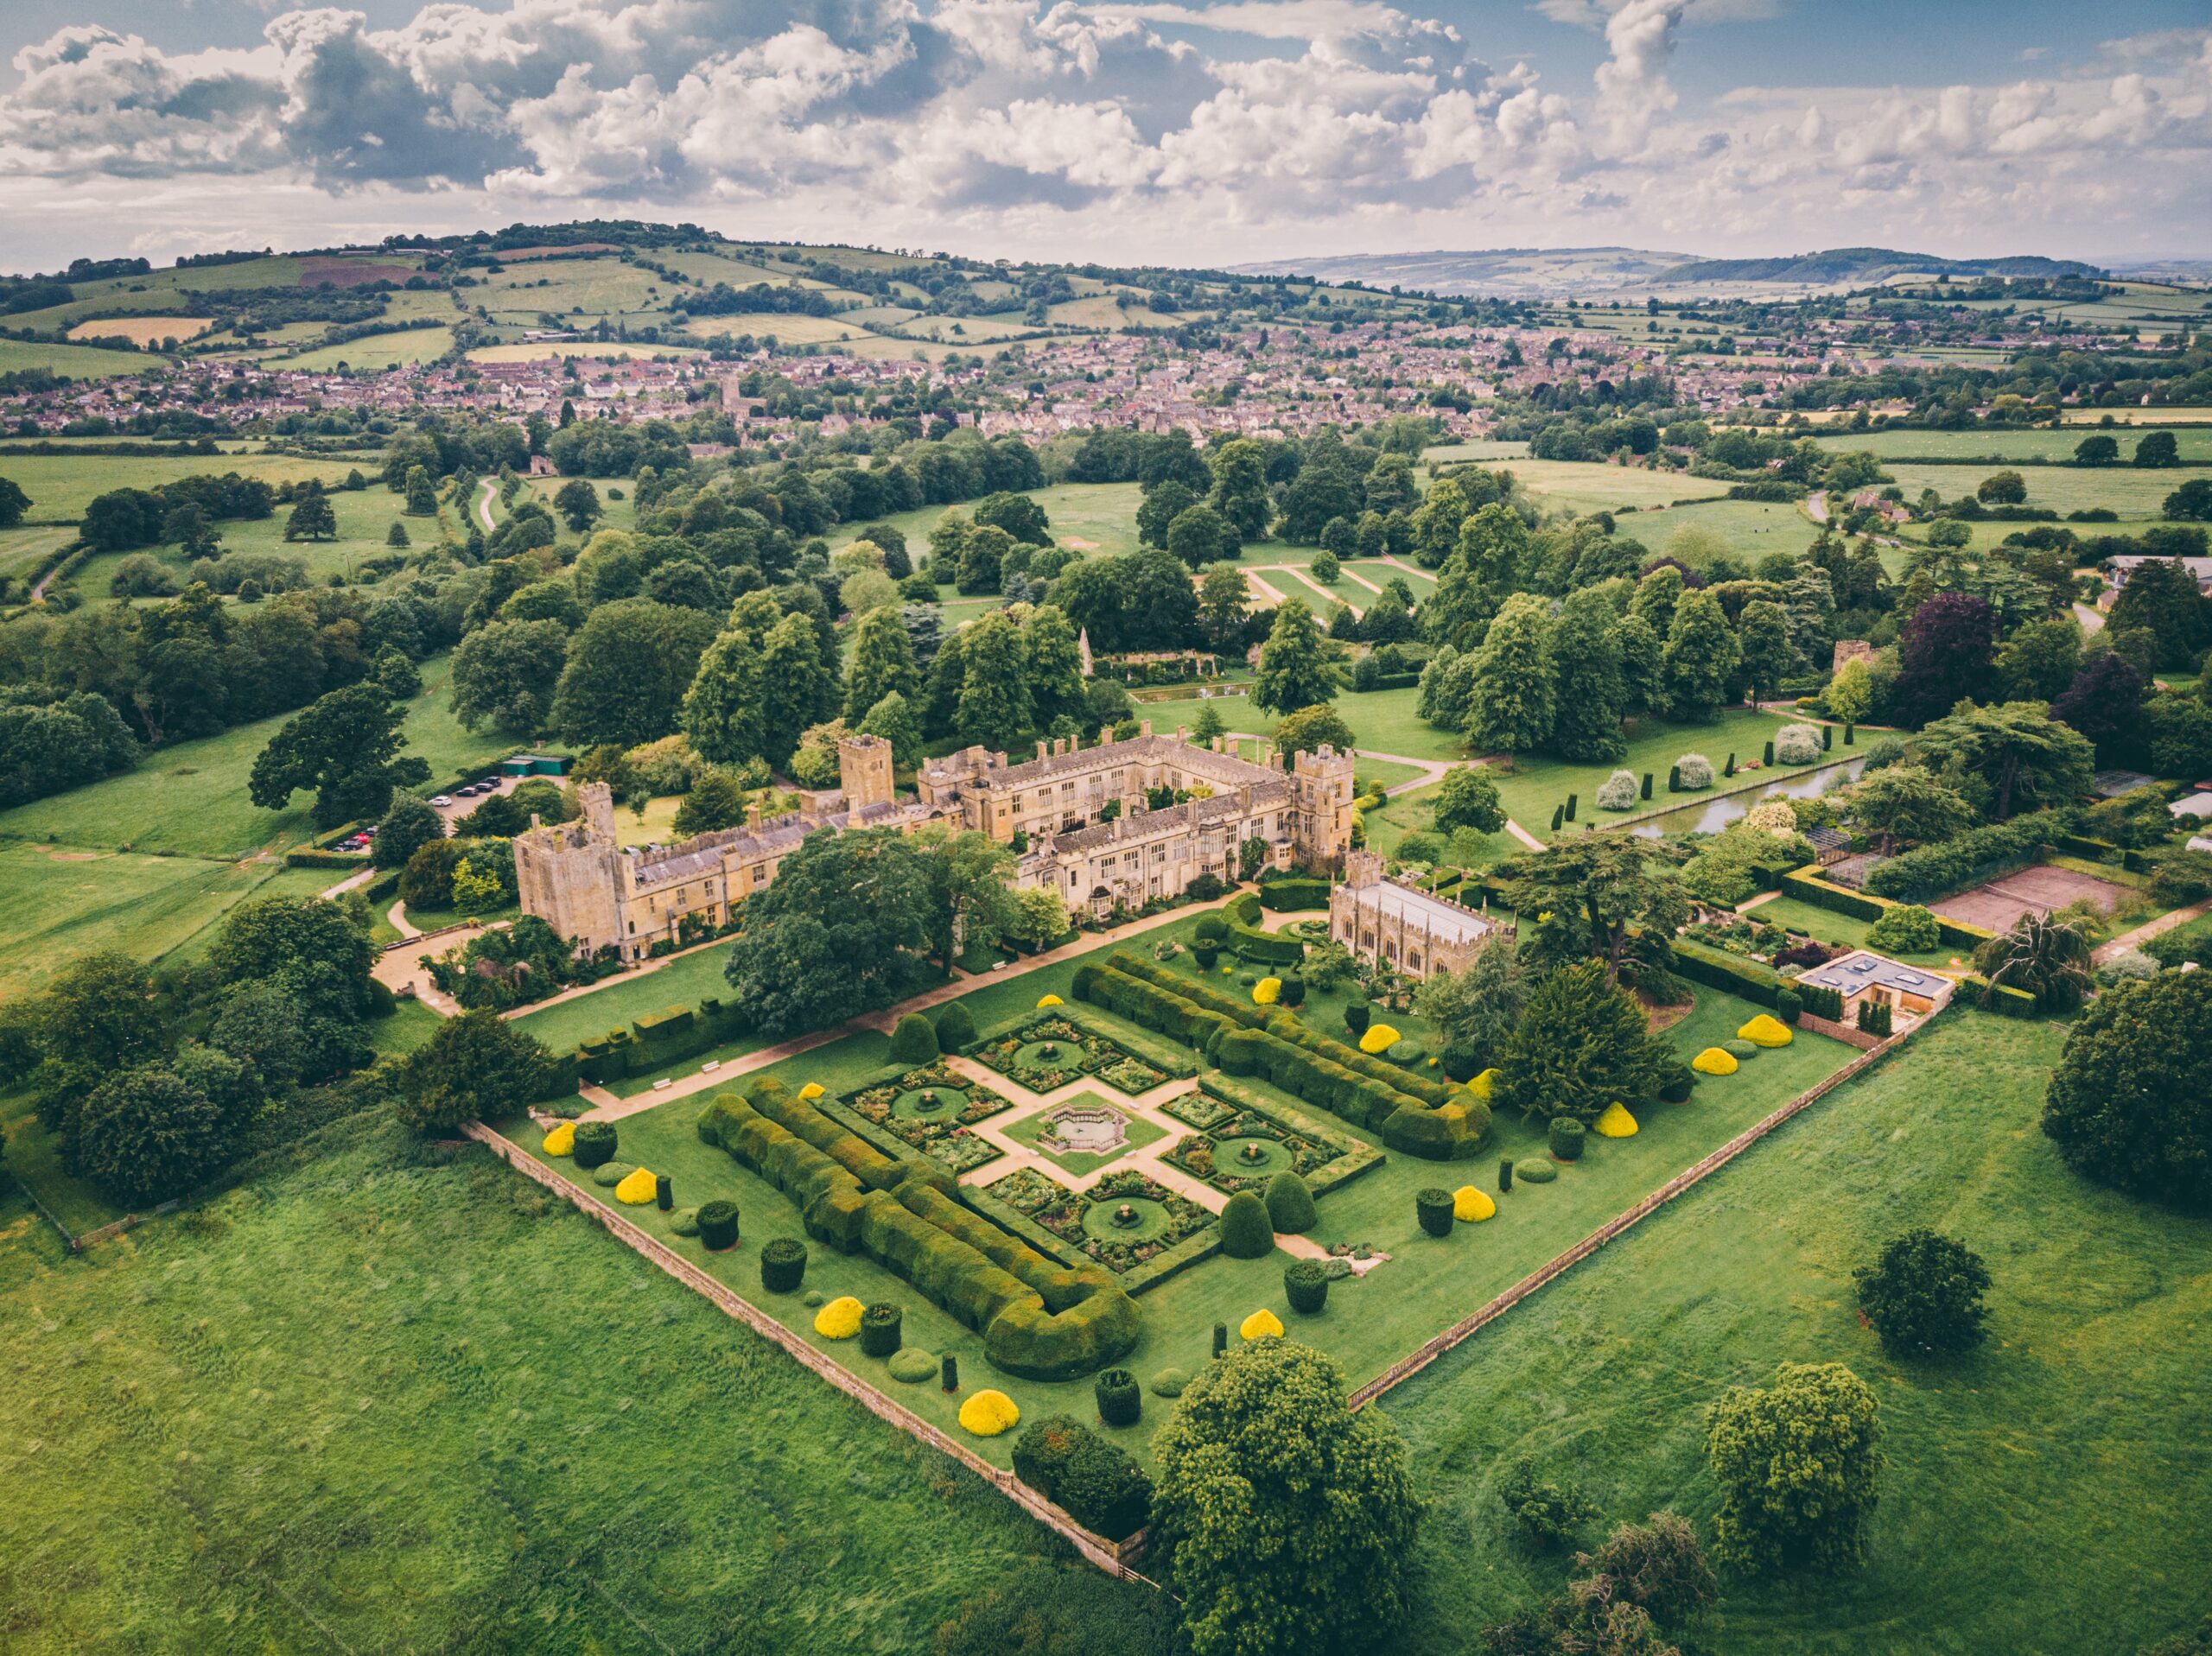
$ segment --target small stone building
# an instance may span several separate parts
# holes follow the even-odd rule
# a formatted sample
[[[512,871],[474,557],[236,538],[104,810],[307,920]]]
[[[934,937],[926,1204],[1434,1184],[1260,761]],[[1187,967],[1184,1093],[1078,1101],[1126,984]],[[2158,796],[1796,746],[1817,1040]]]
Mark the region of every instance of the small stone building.
[[[1346,879],[1331,892],[1329,935],[1358,958],[1421,978],[1436,971],[1460,971],[1484,937],[1503,929],[1489,917],[1449,899],[1382,877],[1382,858],[1371,852],[1353,852],[1346,859]]]

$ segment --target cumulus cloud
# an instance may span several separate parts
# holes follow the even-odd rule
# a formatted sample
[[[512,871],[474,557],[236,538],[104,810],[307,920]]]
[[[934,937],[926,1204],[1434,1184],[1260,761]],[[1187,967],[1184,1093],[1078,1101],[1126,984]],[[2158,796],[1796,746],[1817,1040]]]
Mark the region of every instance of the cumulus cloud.
[[[1491,64],[1472,25],[1383,0],[441,0],[390,29],[336,6],[279,10],[250,48],[176,53],[100,25],[70,26],[15,52],[16,86],[0,96],[0,174],[17,198],[101,200],[124,181],[264,179],[269,200],[321,199],[333,217],[410,228],[432,216],[424,203],[669,213],[720,203],[874,239],[963,229],[1101,241],[1125,253],[1141,234],[1155,255],[1229,254],[1266,232],[1458,225],[1461,241],[1642,238],[1699,247],[1734,233],[1763,246],[1933,232],[2011,243],[2020,224],[2170,232],[2212,181],[2212,33],[2181,30],[2107,42],[2092,72],[2037,62],[2038,78],[1928,89],[1748,87],[1690,103],[1674,78],[1732,22],[1771,15],[1771,0],[1538,0],[1534,10],[1599,35],[1603,59],[1579,82]]]

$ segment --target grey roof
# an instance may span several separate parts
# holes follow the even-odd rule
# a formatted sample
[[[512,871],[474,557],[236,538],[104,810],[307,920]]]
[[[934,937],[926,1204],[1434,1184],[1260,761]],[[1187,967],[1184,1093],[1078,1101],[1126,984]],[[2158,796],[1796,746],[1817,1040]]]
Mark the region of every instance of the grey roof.
[[[1799,981],[1836,989],[1849,996],[1872,985],[1929,997],[1950,987],[1950,980],[1937,973],[1907,966],[1862,949],[1802,974]]]

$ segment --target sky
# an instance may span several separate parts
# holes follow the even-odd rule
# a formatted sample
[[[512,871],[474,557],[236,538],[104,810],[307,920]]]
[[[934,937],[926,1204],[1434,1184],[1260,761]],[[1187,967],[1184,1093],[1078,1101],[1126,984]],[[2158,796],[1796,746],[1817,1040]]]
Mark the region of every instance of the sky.
[[[1750,256],[1870,244],[1950,256],[2037,253],[2107,261],[2212,256],[2212,3],[2190,0],[369,0],[352,9],[263,0],[7,0],[0,22],[0,269],[55,270],[73,257],[308,246],[599,215],[692,221],[734,237],[839,241],[998,257],[1216,265],[1326,252],[1622,245],[1707,256]]]

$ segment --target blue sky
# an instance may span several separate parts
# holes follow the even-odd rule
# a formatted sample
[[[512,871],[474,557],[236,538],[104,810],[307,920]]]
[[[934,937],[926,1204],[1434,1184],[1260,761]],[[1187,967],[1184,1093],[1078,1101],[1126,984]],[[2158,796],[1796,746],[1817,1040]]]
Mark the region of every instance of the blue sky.
[[[3,259],[22,269],[79,252],[180,252],[601,213],[693,219],[730,232],[1035,256],[1226,262],[1327,251],[1623,244],[1706,253],[1757,253],[1872,242],[1952,254],[2027,251],[2105,259],[2212,255],[2212,24],[2204,0],[2085,5],[1957,0],[486,0],[294,9],[281,0],[15,0],[0,17],[0,199],[11,230]]]

